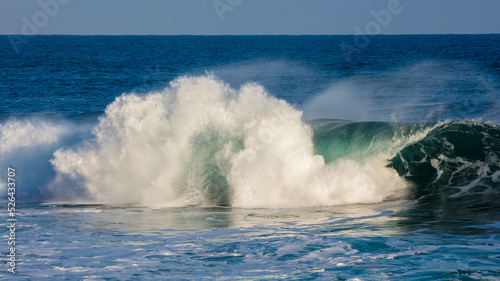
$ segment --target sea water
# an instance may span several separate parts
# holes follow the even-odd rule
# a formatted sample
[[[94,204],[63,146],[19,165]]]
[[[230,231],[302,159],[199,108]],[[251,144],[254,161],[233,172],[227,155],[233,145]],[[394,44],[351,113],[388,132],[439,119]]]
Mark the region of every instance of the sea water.
[[[500,35],[425,35],[419,36],[377,36],[355,53],[347,53],[339,46],[356,42],[354,36],[35,36],[12,48],[12,36],[0,36],[0,96],[0,178],[3,206],[4,268],[0,276],[26,280],[190,280],[384,280],[388,279],[433,280],[499,280],[500,158]],[[11,265],[14,251],[15,273]]]

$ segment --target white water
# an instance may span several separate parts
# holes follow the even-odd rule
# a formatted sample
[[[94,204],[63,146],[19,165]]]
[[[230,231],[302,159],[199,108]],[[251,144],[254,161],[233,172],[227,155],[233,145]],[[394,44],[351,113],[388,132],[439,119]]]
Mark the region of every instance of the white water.
[[[100,203],[123,204],[137,204],[157,207],[168,206],[228,204],[235,207],[295,207],[326,206],[342,204],[380,202],[389,197],[400,197],[405,195],[406,185],[394,170],[385,167],[389,155],[375,155],[363,163],[345,159],[326,165],[322,157],[314,154],[311,129],[302,120],[302,113],[283,101],[270,96],[263,87],[256,84],[247,84],[236,90],[210,76],[196,77],[182,77],[171,83],[170,87],[160,92],[153,92],[146,95],[125,94],[110,104],[94,129],[91,137],[77,145],[65,146],[59,144],[69,128],[33,129],[44,131],[48,136],[39,137],[30,133],[33,143],[45,145],[55,175],[51,183],[44,183],[44,190],[56,199],[89,200],[77,197],[84,191],[92,201]],[[2,128],[2,151],[9,150],[13,139],[21,137],[25,130],[12,129],[7,125]],[[48,160],[45,154],[42,159]]]
[[[72,126],[68,123],[60,120],[58,122],[33,119],[21,120],[13,119],[8,121],[4,124],[0,124],[0,165],[1,171],[6,171],[0,174],[0,191],[3,196],[7,195],[6,191],[7,171],[8,166],[16,170],[16,195],[18,199],[37,199],[48,196],[50,192],[47,188],[48,183],[52,180],[54,173],[52,166],[49,161],[53,156],[54,151],[59,148],[73,144],[79,140],[81,134],[86,128]]]

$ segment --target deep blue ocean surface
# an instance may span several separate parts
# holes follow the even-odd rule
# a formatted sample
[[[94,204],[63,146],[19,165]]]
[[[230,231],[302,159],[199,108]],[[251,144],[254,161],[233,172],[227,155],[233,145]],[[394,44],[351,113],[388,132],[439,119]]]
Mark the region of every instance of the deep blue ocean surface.
[[[500,35],[400,35],[359,38],[352,36],[32,36],[0,36],[0,188],[2,203],[2,278],[12,280],[452,280],[500,280]]]

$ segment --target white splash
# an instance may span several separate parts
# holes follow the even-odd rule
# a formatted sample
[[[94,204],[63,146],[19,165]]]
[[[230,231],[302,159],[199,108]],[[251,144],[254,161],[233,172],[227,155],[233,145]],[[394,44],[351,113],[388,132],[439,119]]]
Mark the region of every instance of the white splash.
[[[60,176],[68,177],[85,188],[97,202],[119,204],[140,204],[152,206],[205,205],[221,204],[236,207],[279,207],[322,206],[353,203],[370,203],[379,202],[390,196],[404,193],[405,184],[393,170],[385,168],[384,157],[377,157],[363,164],[350,160],[342,160],[326,166],[322,157],[314,154],[311,129],[302,120],[301,113],[285,102],[268,95],[263,87],[256,84],[247,84],[236,90],[210,76],[197,77],[182,77],[171,83],[170,87],[161,92],[155,92],[142,96],[135,94],[122,95],[109,105],[94,132],[94,138],[75,149],[61,149],[55,152],[51,162]]]

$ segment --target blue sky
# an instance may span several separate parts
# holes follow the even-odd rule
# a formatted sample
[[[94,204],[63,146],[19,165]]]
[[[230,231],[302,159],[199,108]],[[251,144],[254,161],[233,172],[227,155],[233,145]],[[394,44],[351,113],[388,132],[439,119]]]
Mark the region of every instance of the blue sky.
[[[171,35],[185,34],[202,35],[237,34],[355,34],[357,30],[364,33],[395,34],[500,33],[500,1],[496,0],[328,0],[21,0],[0,0],[0,34],[133,34],[142,35],[146,34]]]

